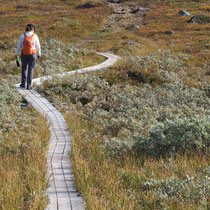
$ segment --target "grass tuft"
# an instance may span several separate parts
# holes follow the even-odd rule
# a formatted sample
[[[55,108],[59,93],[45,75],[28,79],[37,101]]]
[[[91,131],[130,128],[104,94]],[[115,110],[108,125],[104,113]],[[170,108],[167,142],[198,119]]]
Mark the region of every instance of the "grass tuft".
[[[11,135],[8,137],[2,138],[2,142],[5,142],[0,145],[0,180],[2,180],[0,183],[0,209],[43,209],[47,206],[48,200],[46,196],[45,191],[47,186],[46,179],[46,154],[48,145],[49,137],[49,132],[44,118],[36,114],[37,120],[31,122],[29,127],[22,132],[22,135],[16,138]]]

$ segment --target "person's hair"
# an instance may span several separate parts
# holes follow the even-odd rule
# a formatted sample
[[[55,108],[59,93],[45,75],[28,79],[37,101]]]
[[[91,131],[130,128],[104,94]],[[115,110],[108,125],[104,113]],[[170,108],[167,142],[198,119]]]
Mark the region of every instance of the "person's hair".
[[[32,31],[34,29],[35,32],[35,26],[32,24],[27,24],[26,29],[26,33],[28,31]]]

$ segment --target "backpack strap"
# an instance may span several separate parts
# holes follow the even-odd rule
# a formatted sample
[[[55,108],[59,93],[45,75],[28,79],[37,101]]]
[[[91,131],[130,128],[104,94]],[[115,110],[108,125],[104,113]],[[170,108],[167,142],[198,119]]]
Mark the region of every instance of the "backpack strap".
[[[36,34],[34,32],[31,36],[32,39]]]
[[[32,38],[37,34],[34,33],[28,38]],[[25,38],[27,36],[25,32],[24,34]]]

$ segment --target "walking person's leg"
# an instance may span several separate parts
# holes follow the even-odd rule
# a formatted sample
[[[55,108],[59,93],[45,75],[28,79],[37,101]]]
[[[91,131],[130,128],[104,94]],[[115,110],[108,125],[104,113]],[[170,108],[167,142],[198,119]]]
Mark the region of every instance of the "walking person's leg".
[[[33,77],[34,69],[36,61],[36,54],[33,54],[29,56],[28,67],[27,83],[27,89],[31,89],[32,85],[32,81]]]
[[[27,67],[28,59],[26,55],[21,54],[21,61],[22,65],[21,78],[21,87],[25,88],[26,81],[27,75]]]

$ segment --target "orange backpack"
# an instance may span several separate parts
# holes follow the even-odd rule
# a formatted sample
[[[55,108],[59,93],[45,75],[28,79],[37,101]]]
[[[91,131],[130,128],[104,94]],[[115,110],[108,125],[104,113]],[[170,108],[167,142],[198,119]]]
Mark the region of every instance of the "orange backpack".
[[[24,34],[25,38],[24,38],[22,51],[21,51],[24,55],[28,55],[35,54],[36,52],[36,51],[33,47],[34,45],[33,38],[35,34],[35,33],[29,37],[25,35],[27,34],[25,32]]]

